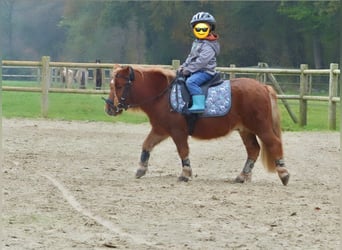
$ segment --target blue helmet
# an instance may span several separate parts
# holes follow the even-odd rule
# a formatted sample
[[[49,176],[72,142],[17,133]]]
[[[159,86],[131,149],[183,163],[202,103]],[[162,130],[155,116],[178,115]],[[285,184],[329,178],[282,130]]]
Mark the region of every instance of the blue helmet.
[[[211,30],[213,30],[215,29],[216,21],[214,17],[210,13],[206,12],[197,12],[192,18],[190,22],[190,23],[193,28],[197,23],[201,22],[208,23],[211,25]]]

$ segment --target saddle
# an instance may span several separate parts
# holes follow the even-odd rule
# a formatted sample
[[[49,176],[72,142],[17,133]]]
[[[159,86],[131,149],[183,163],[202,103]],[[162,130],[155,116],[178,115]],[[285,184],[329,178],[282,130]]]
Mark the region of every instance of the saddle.
[[[226,115],[229,111],[231,106],[231,89],[229,80],[222,80],[220,74],[216,73],[213,78],[201,86],[202,92],[206,97],[205,111],[197,116],[202,117],[209,117],[222,116]],[[172,84],[171,88],[170,99],[170,103],[173,111],[186,115],[192,114],[187,110],[191,105],[191,96],[186,86],[184,77],[177,77]]]
[[[184,115],[188,125],[188,131],[189,135],[192,135],[196,122],[199,117],[213,117],[222,116],[226,115],[229,111],[231,106],[231,88],[229,80],[222,80],[219,74],[216,74],[213,78],[201,86],[202,92],[206,97],[205,109],[203,113],[191,113],[188,109],[191,105],[191,96],[186,86],[184,77],[176,77],[171,86],[170,103],[172,111],[180,113]]]
[[[218,85],[219,84],[223,82],[223,81],[221,78],[220,74],[216,73],[213,78],[202,85],[200,87],[202,91],[203,94],[207,97],[209,87]],[[187,88],[185,84],[185,80],[187,80],[183,77],[176,78],[179,84],[182,84],[183,87],[181,88],[183,100],[187,103],[190,103],[191,99],[191,97],[190,93]]]

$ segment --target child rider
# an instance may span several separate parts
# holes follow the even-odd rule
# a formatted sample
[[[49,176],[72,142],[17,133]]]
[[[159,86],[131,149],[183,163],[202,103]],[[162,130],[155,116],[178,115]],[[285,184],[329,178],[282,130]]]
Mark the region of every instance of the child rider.
[[[216,58],[220,51],[220,46],[218,40],[218,35],[213,33],[215,29],[216,21],[212,15],[206,12],[199,12],[193,16],[190,22],[193,30],[193,34],[197,38],[193,41],[190,53],[184,63],[180,66],[179,71],[184,77],[187,77],[186,81],[186,85],[191,95],[193,105],[188,109],[192,113],[202,113],[205,108],[205,96],[202,92],[200,86],[211,79],[216,73],[215,69],[217,65]]]

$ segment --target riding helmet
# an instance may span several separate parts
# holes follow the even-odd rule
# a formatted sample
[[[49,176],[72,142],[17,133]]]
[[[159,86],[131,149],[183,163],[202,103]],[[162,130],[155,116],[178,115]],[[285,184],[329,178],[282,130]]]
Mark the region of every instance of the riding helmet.
[[[214,17],[210,13],[206,12],[197,12],[192,18],[190,22],[192,29],[196,24],[200,22],[209,23],[211,26],[211,30],[214,31],[215,29],[216,21]]]

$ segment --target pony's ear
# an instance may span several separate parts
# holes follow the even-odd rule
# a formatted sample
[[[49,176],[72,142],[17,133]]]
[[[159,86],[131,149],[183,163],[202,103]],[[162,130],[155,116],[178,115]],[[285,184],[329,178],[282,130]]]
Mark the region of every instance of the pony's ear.
[[[114,64],[113,69],[113,70],[117,70],[116,69],[121,67],[121,65],[119,64]]]
[[[115,75],[117,70],[119,70],[121,67],[122,66],[118,64],[114,64],[113,69],[111,75],[112,73],[112,77],[113,79]]]

